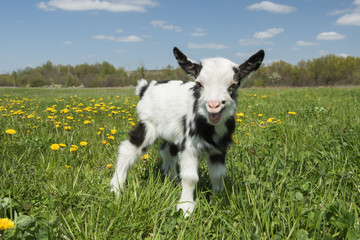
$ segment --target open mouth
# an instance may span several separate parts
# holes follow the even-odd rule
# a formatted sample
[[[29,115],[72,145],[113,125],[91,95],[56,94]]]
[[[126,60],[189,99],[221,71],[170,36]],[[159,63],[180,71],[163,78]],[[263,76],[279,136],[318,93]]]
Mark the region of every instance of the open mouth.
[[[209,113],[209,119],[212,124],[217,124],[221,119],[224,108],[219,111],[220,112],[214,113]]]

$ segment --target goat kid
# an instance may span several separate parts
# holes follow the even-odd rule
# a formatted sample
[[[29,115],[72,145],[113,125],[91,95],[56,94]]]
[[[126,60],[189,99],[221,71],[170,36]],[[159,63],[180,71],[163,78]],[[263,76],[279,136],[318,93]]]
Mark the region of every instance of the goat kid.
[[[175,80],[162,82],[152,81],[149,85],[145,79],[139,80],[136,89],[136,93],[140,98],[137,108],[138,116],[140,121],[135,129],[129,132],[129,139],[122,142],[119,147],[116,171],[110,183],[112,191],[118,194],[119,190],[123,189],[128,170],[145,151],[150,146],[159,138],[165,140],[159,152],[163,160],[162,167],[165,174],[169,174],[172,179],[177,178],[176,166],[178,156],[180,161],[180,175],[182,182],[182,190],[180,202],[177,206],[177,210],[182,209],[186,218],[194,209],[195,205],[193,196],[195,187],[198,180],[199,155],[205,151],[208,161],[209,173],[213,192],[224,190],[223,179],[226,173],[225,161],[226,151],[232,140],[232,134],[235,128],[234,116],[236,109],[238,88],[244,83],[247,76],[258,69],[264,57],[264,51],[260,50],[241,65],[236,64],[224,58],[213,58],[202,60],[200,64],[186,57],[176,46],[173,51],[178,63],[185,72],[195,77],[195,82],[186,82]]]

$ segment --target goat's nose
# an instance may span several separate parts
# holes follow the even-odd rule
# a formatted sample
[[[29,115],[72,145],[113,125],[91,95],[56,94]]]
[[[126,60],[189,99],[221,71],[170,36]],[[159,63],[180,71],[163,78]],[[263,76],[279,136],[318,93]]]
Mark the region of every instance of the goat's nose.
[[[208,101],[208,105],[210,109],[215,109],[219,107],[220,107],[220,101]]]

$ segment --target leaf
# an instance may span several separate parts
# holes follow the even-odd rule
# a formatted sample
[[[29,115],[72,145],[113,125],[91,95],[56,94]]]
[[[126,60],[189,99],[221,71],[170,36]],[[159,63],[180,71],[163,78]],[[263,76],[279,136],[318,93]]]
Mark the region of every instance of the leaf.
[[[297,231],[296,234],[296,239],[299,240],[306,240],[310,239],[308,237],[308,232],[306,230],[302,229],[301,229]]]
[[[296,192],[295,197],[298,201],[302,201],[303,199],[304,198],[302,193],[300,192]]]
[[[20,215],[22,216],[18,216],[15,220],[15,222],[17,227],[26,228],[31,225],[34,221],[35,220],[31,217],[26,215]]]
[[[247,179],[248,182],[254,184],[258,182],[259,180],[254,174],[250,174]]]

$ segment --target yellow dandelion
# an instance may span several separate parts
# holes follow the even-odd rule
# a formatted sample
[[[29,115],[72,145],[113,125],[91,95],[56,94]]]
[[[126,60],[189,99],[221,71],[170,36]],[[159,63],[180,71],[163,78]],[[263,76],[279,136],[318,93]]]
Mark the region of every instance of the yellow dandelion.
[[[64,130],[68,131],[71,130],[71,126],[66,126],[65,125]]]
[[[234,115],[241,117],[244,117],[244,113],[238,113]]]
[[[273,123],[274,118],[270,118],[266,120],[268,121],[267,122],[271,123],[272,121]]]
[[[107,145],[107,141],[105,140],[104,139],[101,143],[105,145],[106,143]]]
[[[111,132],[111,134],[116,134],[117,130],[116,129],[112,129]]]
[[[149,155],[147,154],[143,155],[142,158],[143,160],[147,160],[149,157]]]
[[[293,115],[297,114],[295,113],[297,112],[288,112],[288,114]]]
[[[64,167],[69,169],[70,167],[70,165],[64,165],[66,166]]]
[[[86,146],[88,143],[85,141],[81,141],[80,144],[82,146]]]
[[[112,168],[112,164],[107,164],[106,167],[107,168],[109,169]]]
[[[55,151],[60,149],[60,145],[58,144],[53,144],[49,147],[53,150],[55,150]]]
[[[66,147],[66,144],[62,143],[60,143],[59,146],[62,147]]]
[[[16,130],[12,129],[8,129],[4,132],[7,134],[8,134],[12,135],[16,133]]]
[[[107,137],[108,139],[113,140],[114,138],[115,137],[111,135]]]
[[[13,228],[15,224],[13,221],[7,218],[0,218],[0,231],[4,231],[4,230]]]
[[[100,131],[104,131],[104,128],[99,128]]]
[[[90,121],[89,120],[85,120],[83,123],[86,125],[90,123]]]

